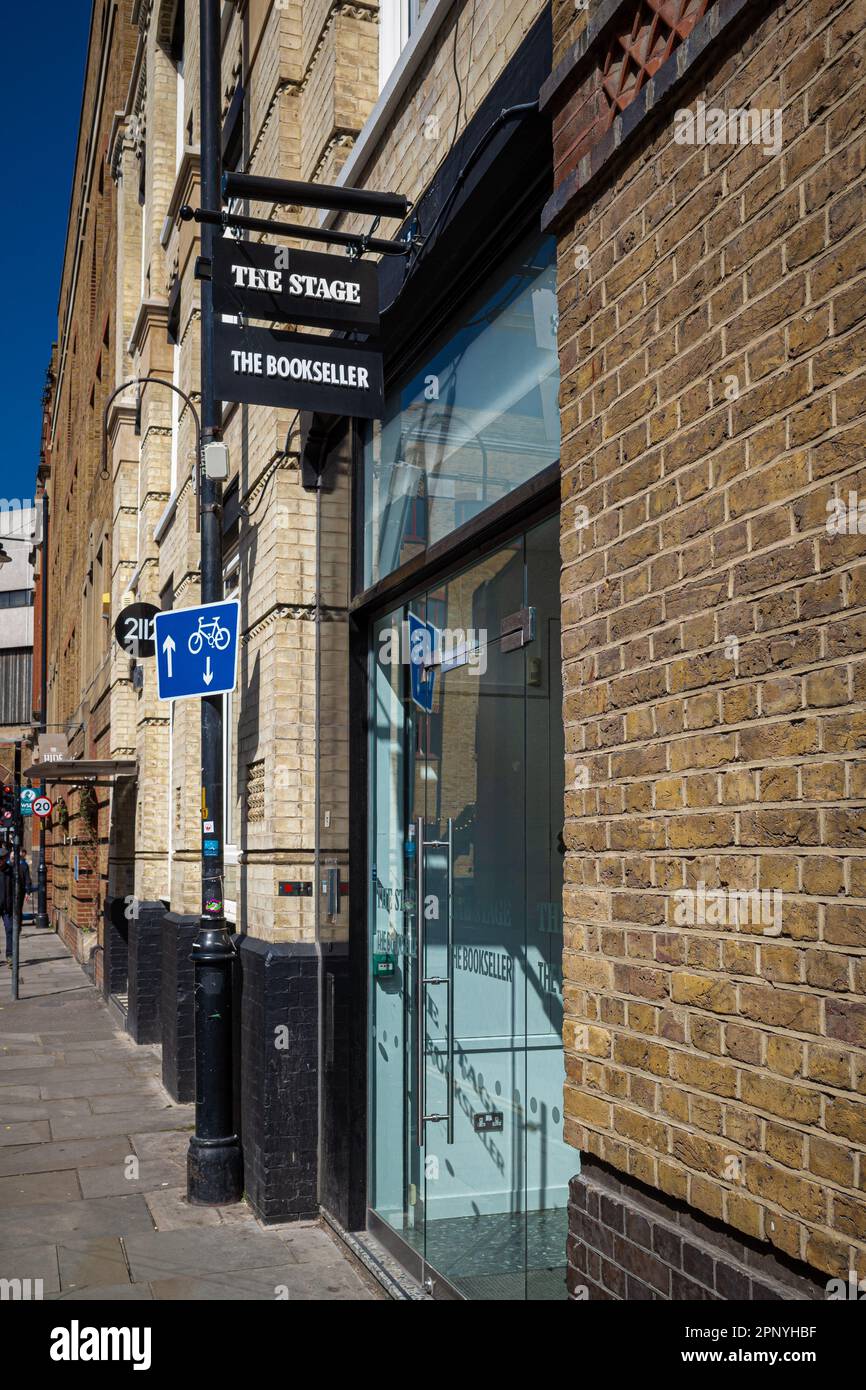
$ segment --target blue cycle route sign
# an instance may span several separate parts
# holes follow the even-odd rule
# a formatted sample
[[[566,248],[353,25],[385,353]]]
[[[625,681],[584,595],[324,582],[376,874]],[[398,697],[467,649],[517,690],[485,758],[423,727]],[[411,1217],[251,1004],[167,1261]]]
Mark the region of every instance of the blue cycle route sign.
[[[156,613],[155,630],[158,700],[165,701],[184,698],[197,698],[235,690],[239,626],[239,600],[233,599],[186,609],[175,609]]]
[[[426,623],[410,611],[408,619],[409,627],[409,654],[412,702],[428,714],[432,711],[435,673],[431,666],[424,666],[425,658],[429,661],[435,650],[436,631],[432,624]]]

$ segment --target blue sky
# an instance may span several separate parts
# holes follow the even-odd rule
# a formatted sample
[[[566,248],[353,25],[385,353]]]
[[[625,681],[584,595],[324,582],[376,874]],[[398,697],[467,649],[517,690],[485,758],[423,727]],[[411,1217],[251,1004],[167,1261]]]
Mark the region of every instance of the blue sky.
[[[4,46],[7,56],[0,91],[0,116],[6,136],[2,165],[3,181],[0,223],[0,264],[3,268],[0,352],[0,398],[3,424],[0,457],[0,497],[32,497],[39,452],[42,391],[52,343],[57,335],[57,306],[91,7],[90,0],[19,0],[3,7]]]

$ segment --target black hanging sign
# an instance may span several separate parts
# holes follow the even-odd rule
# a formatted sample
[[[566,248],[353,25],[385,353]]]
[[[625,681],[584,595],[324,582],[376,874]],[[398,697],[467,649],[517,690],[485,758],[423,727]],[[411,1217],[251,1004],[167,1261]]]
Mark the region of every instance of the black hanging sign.
[[[328,337],[280,332],[263,328],[226,324],[217,319],[214,325],[215,393],[222,400],[314,411],[330,415],[372,419],[383,415],[383,374],[381,353],[365,346],[338,342]]]
[[[215,312],[273,321],[376,334],[379,329],[378,264],[336,255],[310,252],[266,244],[216,238],[212,266],[213,301]]]

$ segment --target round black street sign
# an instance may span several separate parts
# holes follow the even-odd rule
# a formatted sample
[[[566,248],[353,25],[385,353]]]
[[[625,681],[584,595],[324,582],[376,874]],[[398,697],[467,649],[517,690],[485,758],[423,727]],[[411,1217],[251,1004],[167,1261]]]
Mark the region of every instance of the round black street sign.
[[[130,906],[135,900],[131,897],[126,898],[120,897],[114,897],[106,905],[106,914],[112,925],[120,931],[125,931],[128,927],[131,914]]]
[[[122,649],[131,657],[137,659],[155,655],[155,638],[154,619],[159,610],[156,606],[146,603],[135,603],[124,609],[119,616],[115,624],[115,637]]]

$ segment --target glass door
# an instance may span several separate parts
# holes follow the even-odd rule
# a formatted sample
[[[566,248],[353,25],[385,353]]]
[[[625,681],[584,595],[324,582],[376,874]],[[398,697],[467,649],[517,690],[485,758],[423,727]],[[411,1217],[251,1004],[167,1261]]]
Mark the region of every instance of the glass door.
[[[578,1166],[577,1154],[562,1143],[561,938],[563,747],[560,667],[558,521],[556,517],[385,620],[374,635],[373,870],[371,1132],[371,1206],[417,1254],[435,1290],[448,1288],[470,1299],[564,1298],[567,1182]]]

